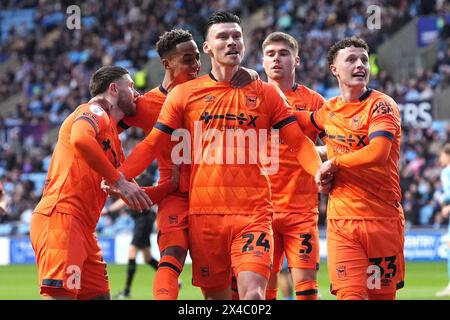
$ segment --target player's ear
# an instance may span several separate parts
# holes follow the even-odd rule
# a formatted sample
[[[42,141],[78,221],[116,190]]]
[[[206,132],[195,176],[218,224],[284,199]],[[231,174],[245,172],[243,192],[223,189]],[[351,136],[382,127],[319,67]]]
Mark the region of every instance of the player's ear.
[[[297,56],[295,58],[295,66],[298,67],[300,66],[300,58],[301,57]]]
[[[337,77],[337,69],[335,65],[333,64],[332,63],[329,67],[330,70],[333,75],[333,76]]]
[[[162,64],[165,70],[169,69],[170,64],[168,59],[164,58],[160,61],[162,61]]]
[[[118,87],[117,83],[113,82],[111,82],[108,88],[109,93],[116,95],[118,94]]]
[[[207,41],[206,40],[203,44],[203,52],[206,54],[210,54],[211,50]]]

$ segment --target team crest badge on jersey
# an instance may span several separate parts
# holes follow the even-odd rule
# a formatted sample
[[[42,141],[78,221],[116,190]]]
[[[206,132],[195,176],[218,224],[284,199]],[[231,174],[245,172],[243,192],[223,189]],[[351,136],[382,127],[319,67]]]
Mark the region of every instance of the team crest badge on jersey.
[[[257,96],[255,95],[246,95],[246,101],[245,103],[248,109],[255,109],[257,106]]]
[[[350,127],[353,129],[356,129],[360,127],[361,121],[361,115],[357,115],[355,116],[351,119]]]
[[[104,112],[103,109],[96,105],[91,105],[90,107],[90,111],[96,115],[99,116],[101,116],[103,113]]]

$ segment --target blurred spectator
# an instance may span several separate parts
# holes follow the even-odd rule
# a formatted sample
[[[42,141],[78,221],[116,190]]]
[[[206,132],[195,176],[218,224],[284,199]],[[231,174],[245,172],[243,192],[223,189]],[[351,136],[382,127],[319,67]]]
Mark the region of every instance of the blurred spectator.
[[[3,223],[7,221],[8,220],[7,215],[7,209],[9,200],[3,189],[3,185],[0,181],[0,223]]]

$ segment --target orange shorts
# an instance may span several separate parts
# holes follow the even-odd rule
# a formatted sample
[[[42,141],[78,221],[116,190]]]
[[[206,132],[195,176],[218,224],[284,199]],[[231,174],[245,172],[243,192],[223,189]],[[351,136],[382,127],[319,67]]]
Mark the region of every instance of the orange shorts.
[[[209,291],[220,291],[229,288],[233,271],[236,276],[242,271],[251,271],[260,274],[268,279],[271,271],[273,250],[272,213],[255,215],[219,214],[200,214],[189,215],[189,236],[190,252],[192,260],[193,285]]]
[[[274,213],[273,220],[274,245],[273,272],[277,272],[281,270],[283,261],[283,253],[287,258],[289,268],[296,268],[318,270],[320,261],[319,246],[318,217],[318,213]]]
[[[157,226],[159,234],[164,234],[170,232],[187,229],[188,225],[189,199],[187,194],[175,193],[168,196],[161,201],[158,206],[157,221]]]
[[[33,213],[30,228],[30,236],[33,249],[35,253],[41,295],[62,296],[83,300],[92,298],[109,293],[110,289],[108,281],[106,265],[102,258],[101,250],[93,231],[89,231],[72,215],[54,211],[51,215],[46,215],[37,213]]]
[[[383,294],[394,293],[404,285],[405,266],[404,257],[404,217],[383,220],[359,220],[327,219],[327,238],[328,270],[331,283],[331,293],[336,294],[338,290],[353,288],[373,294]]]
[[[180,230],[176,230],[171,232],[161,233],[158,232],[158,237],[157,239],[158,245],[160,252],[162,252],[166,249],[170,247],[179,247],[184,248],[187,252],[188,248],[188,234],[187,227],[186,229]]]

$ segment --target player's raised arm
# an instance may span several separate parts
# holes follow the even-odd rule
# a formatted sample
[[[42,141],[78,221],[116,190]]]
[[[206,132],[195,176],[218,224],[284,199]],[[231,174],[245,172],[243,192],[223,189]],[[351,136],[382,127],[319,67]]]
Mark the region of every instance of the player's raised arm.
[[[272,85],[268,85],[265,92],[266,98],[274,105],[272,117],[272,121],[274,122],[273,129],[280,129],[280,135],[293,152],[295,152],[298,160],[300,164],[310,175],[315,176],[321,164],[321,160],[313,142],[304,134],[298,123],[296,118],[287,102],[283,93],[279,89]]]
[[[183,102],[184,93],[180,91],[178,86],[170,92],[165,101],[160,115],[154,127],[144,140],[138,144],[119,169],[125,176],[127,180],[134,178],[145,170],[157,156],[162,147],[170,143],[173,131],[181,126],[181,121],[183,114],[183,110],[184,100]]]
[[[281,128],[280,129],[280,135],[295,154],[300,164],[310,175],[315,176],[322,162],[313,142],[304,134],[297,122],[293,121],[292,124],[287,125]]]
[[[154,102],[150,96],[142,95],[137,98],[135,102],[136,106],[136,114],[132,116],[123,118],[118,124],[117,128],[119,133],[120,133],[126,130],[130,127],[137,127],[142,129],[147,136],[149,134],[157,120],[159,115],[159,109],[153,107]]]
[[[311,132],[309,131],[317,132],[320,139],[325,143],[327,138],[326,134],[323,128],[319,127],[314,119],[316,113],[304,110],[298,111],[300,110],[294,110],[294,114],[296,117],[299,125],[303,132]],[[319,154],[322,161],[327,161],[327,153],[326,146],[316,146],[316,150]]]
[[[164,124],[157,122],[154,128],[146,138],[138,144],[135,148],[122,164],[119,169],[124,175],[127,180],[133,179],[144,171],[152,162],[156,157],[161,147],[169,143],[171,132]]]
[[[303,131],[314,131],[318,133],[319,134],[324,131],[324,129],[319,127],[314,119],[314,113],[306,110],[295,110],[294,113],[298,123]]]
[[[370,113],[369,136],[369,144],[366,146],[354,152],[337,156],[327,161],[320,170],[320,174],[324,174],[328,171],[336,171],[342,168],[368,168],[374,166],[383,166],[387,163],[391,150],[392,145],[397,133],[400,131],[400,116],[399,109],[394,100],[386,97],[373,101],[372,108]]]
[[[327,136],[323,124],[322,118],[322,114],[324,110],[322,108],[313,112],[302,110],[294,110],[294,114],[296,118],[299,125],[304,132],[316,132],[321,140],[326,144]]]
[[[374,166],[384,166],[389,156],[392,144],[392,140],[388,137],[382,136],[376,136],[370,140],[369,144],[357,151],[347,154],[343,155],[339,155],[332,159],[328,160],[334,163],[337,168],[366,168]]]
[[[349,169],[352,168],[367,168],[375,166],[384,166],[388,160],[392,145],[392,141],[388,137],[380,136],[376,136],[375,138],[371,139],[368,145],[354,152],[343,155],[339,155],[331,159],[324,162],[321,166],[316,176],[316,182],[320,187],[324,180],[332,174],[343,168]]]

